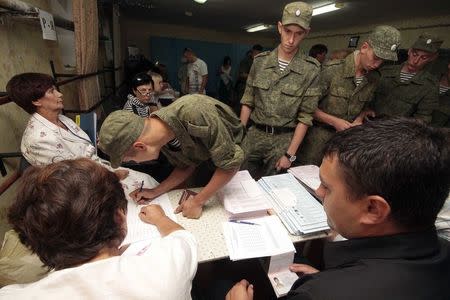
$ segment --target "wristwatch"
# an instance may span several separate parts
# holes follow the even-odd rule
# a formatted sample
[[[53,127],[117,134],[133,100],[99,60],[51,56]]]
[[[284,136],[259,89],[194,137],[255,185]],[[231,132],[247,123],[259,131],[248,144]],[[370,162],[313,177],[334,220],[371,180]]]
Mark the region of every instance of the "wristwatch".
[[[296,160],[296,156],[294,155],[290,155],[290,154],[286,152],[284,155],[286,156],[291,163],[295,161]]]

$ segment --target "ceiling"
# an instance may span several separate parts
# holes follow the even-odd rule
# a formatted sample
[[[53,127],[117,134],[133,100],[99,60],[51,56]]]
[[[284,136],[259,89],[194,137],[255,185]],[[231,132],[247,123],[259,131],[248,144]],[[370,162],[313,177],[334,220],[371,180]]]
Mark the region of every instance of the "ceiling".
[[[210,29],[225,32],[236,32],[243,31],[243,27],[256,23],[275,24],[281,17],[283,6],[292,1],[280,0],[209,0],[204,4],[197,4],[192,0],[119,0],[121,7],[121,13],[128,18],[137,19],[145,19],[155,23],[183,25]],[[375,24],[383,22],[391,22],[413,18],[450,15],[450,1],[434,0],[425,1],[421,0],[344,0],[344,9],[312,17],[312,28],[314,32],[368,24]],[[330,3],[330,1],[322,0],[305,0],[315,7]],[[261,32],[260,35],[271,35],[271,32]],[[191,12],[192,16],[186,16],[185,11]]]

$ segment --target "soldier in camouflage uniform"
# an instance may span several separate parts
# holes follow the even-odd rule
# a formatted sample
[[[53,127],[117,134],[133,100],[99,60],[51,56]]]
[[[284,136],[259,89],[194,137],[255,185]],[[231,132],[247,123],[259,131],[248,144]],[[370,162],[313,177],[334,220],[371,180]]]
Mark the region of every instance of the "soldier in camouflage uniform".
[[[105,120],[101,128],[99,136],[99,148],[109,155],[113,165],[120,165],[121,161],[134,161],[139,162],[157,159],[161,150],[175,168],[173,172],[157,188],[137,190],[129,195],[139,203],[144,201],[153,199],[162,194],[169,191],[185,181],[194,171],[199,164],[210,159],[216,167],[214,174],[208,184],[196,195],[188,200],[181,203],[176,212],[183,212],[184,217],[193,218],[200,218],[203,204],[233,177],[244,159],[244,152],[239,145],[244,135],[244,128],[236,116],[227,105],[207,96],[197,94],[180,97],[176,102],[153,113],[150,117],[145,119],[124,111],[116,111],[109,115]]]
[[[400,65],[387,66],[380,69],[383,77],[376,91],[374,102],[371,106],[377,116],[395,116],[412,117],[420,119],[428,123],[431,121],[433,111],[438,105],[438,83],[434,76],[425,70],[427,64],[437,58],[438,54],[437,52],[442,42],[439,38],[426,34],[422,34],[408,51],[408,59],[404,64]]]
[[[438,108],[433,111],[431,125],[438,127],[443,127],[450,128],[450,64],[449,62],[446,72],[442,76],[440,80],[439,93],[439,104]]]
[[[295,154],[307,130],[308,126],[312,126],[312,114],[316,108],[319,94],[318,83],[319,63],[314,59],[304,55],[298,50],[300,42],[304,39],[310,30],[309,26],[312,14],[312,7],[308,4],[301,2],[294,2],[285,6],[283,13],[282,21],[278,23],[278,30],[281,36],[281,42],[277,48],[270,52],[265,52],[255,57],[247,82],[246,89],[241,101],[242,107],[240,116],[242,124],[246,125],[250,118],[252,123],[242,145],[248,157],[242,169],[247,168],[254,177],[262,175],[271,175],[290,167],[295,158]]]
[[[321,91],[323,95],[318,107],[314,114],[314,125],[308,132],[297,154],[299,164],[311,164],[320,165],[322,158],[322,149],[326,143],[336,131],[344,130],[350,127],[362,124],[365,117],[369,113],[368,104],[372,99],[376,88],[380,80],[380,74],[378,68],[384,60],[397,60],[397,49],[400,43],[400,31],[390,26],[377,26],[362,45],[360,49],[349,55],[344,59],[331,61],[325,64],[321,73]]]

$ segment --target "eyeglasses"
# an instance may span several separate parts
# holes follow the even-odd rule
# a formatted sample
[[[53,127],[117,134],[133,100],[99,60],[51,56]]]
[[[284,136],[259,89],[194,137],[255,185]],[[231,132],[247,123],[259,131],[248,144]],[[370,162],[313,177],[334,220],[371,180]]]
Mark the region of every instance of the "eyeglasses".
[[[148,96],[152,94],[151,93],[153,92],[153,89],[136,89],[140,94],[144,96]]]

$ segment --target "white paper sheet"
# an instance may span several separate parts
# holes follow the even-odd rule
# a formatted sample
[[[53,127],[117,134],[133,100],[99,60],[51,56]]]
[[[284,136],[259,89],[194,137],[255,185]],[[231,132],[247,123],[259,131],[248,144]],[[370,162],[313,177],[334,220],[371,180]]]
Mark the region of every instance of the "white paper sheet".
[[[251,225],[242,223],[224,222],[223,225],[224,235],[231,260],[236,260],[259,257],[270,256],[290,252],[295,252],[295,249],[286,231],[277,216],[267,216],[242,221],[258,224],[256,225]]]

